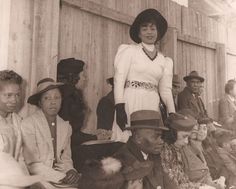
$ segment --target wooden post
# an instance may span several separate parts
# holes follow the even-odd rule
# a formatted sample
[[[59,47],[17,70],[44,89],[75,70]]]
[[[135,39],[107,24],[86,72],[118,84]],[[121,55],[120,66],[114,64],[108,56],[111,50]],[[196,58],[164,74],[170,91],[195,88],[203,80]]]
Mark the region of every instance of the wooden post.
[[[10,20],[11,2],[11,0],[0,0],[0,70],[6,69],[8,64],[8,48],[9,36]]]
[[[177,29],[172,27],[169,27],[165,36],[161,41],[161,50],[164,54],[164,55],[169,57],[172,58],[172,59],[174,63],[174,73],[177,73],[177,69],[175,68],[177,64]]]
[[[216,58],[217,68],[216,81],[216,85],[217,85],[216,89],[218,89],[217,94],[218,94],[217,97],[220,98],[223,96],[224,92],[224,88],[226,81],[226,49],[225,44],[223,44],[217,43],[216,48]]]

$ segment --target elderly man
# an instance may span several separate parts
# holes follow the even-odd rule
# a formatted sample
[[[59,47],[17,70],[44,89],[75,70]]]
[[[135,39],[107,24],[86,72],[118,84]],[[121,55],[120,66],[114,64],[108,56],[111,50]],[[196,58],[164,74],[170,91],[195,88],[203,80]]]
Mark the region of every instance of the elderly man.
[[[167,188],[175,188],[172,184],[167,176],[163,171],[161,164],[160,152],[163,144],[161,137],[164,130],[169,130],[160,124],[160,115],[158,112],[150,110],[141,110],[135,112],[131,114],[131,127],[127,128],[131,130],[132,134],[128,141],[114,156],[121,161],[122,165],[122,172],[124,176],[125,180],[123,188],[141,188],[146,189]]]
[[[193,71],[188,75],[183,78],[187,85],[182,92],[179,93],[178,98],[178,106],[179,110],[184,109],[191,109],[194,113],[196,118],[201,118],[208,117],[208,115],[206,109],[202,100],[200,96],[202,85],[203,81],[204,83],[204,78],[200,76],[199,75],[197,71]]]

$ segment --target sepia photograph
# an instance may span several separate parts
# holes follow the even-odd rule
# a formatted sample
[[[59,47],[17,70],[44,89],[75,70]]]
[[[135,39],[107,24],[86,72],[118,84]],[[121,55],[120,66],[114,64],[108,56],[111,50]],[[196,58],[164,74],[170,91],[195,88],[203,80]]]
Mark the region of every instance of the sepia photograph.
[[[236,189],[236,0],[0,0],[0,189],[174,189]]]

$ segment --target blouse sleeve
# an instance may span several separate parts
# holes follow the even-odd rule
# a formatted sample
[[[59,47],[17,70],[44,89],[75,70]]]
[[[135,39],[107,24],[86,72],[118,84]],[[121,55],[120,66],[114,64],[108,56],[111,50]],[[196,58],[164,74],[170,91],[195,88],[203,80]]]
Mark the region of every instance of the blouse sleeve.
[[[173,68],[173,62],[171,58],[167,57],[165,59],[165,66],[163,75],[159,82],[159,89],[160,95],[163,101],[167,107],[168,112],[175,112],[175,108],[173,100],[172,91],[172,86]]]
[[[118,51],[115,57],[114,66],[115,71],[114,80],[114,92],[115,104],[122,103],[124,103],[124,88],[128,73],[130,68],[131,60],[131,54],[132,48],[130,45],[126,45],[122,44],[118,49]]]

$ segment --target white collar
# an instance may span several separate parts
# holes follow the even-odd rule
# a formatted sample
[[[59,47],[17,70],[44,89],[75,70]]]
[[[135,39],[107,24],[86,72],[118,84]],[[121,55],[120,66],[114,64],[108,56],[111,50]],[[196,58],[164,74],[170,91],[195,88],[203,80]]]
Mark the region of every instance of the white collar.
[[[149,51],[153,51],[155,49],[155,45],[153,44],[147,44],[142,42],[142,45]]]
[[[142,151],[141,152],[143,156],[144,160],[147,160],[148,156],[148,154],[147,154]]]
[[[233,102],[235,102],[236,100],[235,98],[228,94],[228,98]]]

